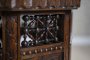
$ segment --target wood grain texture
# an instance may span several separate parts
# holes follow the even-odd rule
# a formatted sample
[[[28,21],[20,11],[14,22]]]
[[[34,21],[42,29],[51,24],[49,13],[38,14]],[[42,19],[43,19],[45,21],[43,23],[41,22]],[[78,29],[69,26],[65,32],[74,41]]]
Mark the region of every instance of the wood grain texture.
[[[11,54],[9,55],[5,54],[6,58],[6,60],[10,60],[8,59],[15,60],[23,60],[28,59],[26,60],[30,59],[35,60],[40,60],[42,59],[47,60],[51,60],[53,59],[56,60],[54,59],[59,60],[62,58],[57,58],[61,56],[62,55],[60,55],[62,51],[60,50],[58,50],[59,45],[58,47],[58,45],[61,43],[56,44],[52,44],[51,47],[49,47],[50,45],[43,46],[41,47],[36,47],[38,46],[31,48],[22,49],[23,52],[33,50],[34,51],[39,49],[37,48],[42,49],[42,47],[43,47],[46,49],[48,49],[54,47],[54,50],[56,48],[57,50],[50,51],[37,54],[22,56],[22,55],[20,51],[21,51],[20,44],[20,15],[16,13],[13,13],[18,16],[12,16],[12,14],[9,16],[8,17],[6,13],[6,21],[5,19],[6,23],[6,28],[5,26],[6,31],[6,35],[5,39],[6,37],[5,42],[8,42],[4,45],[6,46],[5,49],[6,49],[5,52]],[[69,22],[70,16],[69,17],[70,13],[69,11],[65,11],[65,16],[64,25],[65,23],[64,27],[65,25],[64,30],[65,34],[64,35],[65,40],[64,41],[64,58],[65,60],[69,60],[69,47],[68,49],[69,45],[69,39],[67,39],[71,36],[69,36],[70,32],[68,32],[69,30],[69,26],[71,25],[67,25],[71,22]],[[57,44],[57,49],[56,47],[53,46],[56,46]],[[17,44],[17,45],[14,44],[18,43]],[[33,58],[28,58],[31,57]],[[58,13],[60,13],[59,11]],[[18,28],[17,26],[18,24]],[[43,13],[44,15],[44,12]],[[53,15],[53,12],[52,13]]]
[[[6,31],[5,35],[8,35],[3,37],[7,38],[5,40],[5,48],[6,52],[5,50],[6,54],[5,52],[6,57],[5,60],[7,60],[11,59],[16,60],[17,58],[17,25],[16,20],[12,20],[15,19],[10,17],[10,16],[7,16],[7,22],[5,19],[6,25],[4,28],[5,28],[5,33]]]
[[[71,18],[70,20],[71,15],[70,11],[68,12],[66,12],[64,23],[64,55],[65,59],[63,60],[69,60],[70,55],[69,57],[70,51],[69,53],[70,47],[70,31],[71,25],[70,27],[71,22],[70,24]]]
[[[35,0],[3,0],[4,1],[0,3],[3,5],[3,9],[7,8],[10,9],[16,9],[20,10],[27,9],[33,10],[34,8],[34,10],[41,9],[49,9],[49,10],[53,8],[53,9],[62,8],[65,10],[66,8],[69,9],[67,8],[72,9],[74,8],[75,9],[79,7],[80,7],[80,0],[37,0],[39,1]],[[5,5],[3,2],[5,1]]]
[[[17,5],[13,8],[12,7],[11,1],[13,0],[4,0],[2,1],[6,3],[2,6],[4,6],[2,10],[0,8],[0,14],[2,17],[2,37],[3,47],[2,51],[3,55],[3,60],[70,60],[70,37],[72,22],[72,14],[71,10],[74,8],[76,8],[80,7],[80,0],[16,0],[15,4]],[[62,14],[64,17],[65,18],[61,21],[64,21],[64,24],[62,25],[64,29],[64,33],[63,31],[64,37],[64,42],[62,38],[62,42],[54,43],[46,44],[44,45],[31,47],[25,48],[20,47],[21,30],[20,23],[20,16],[23,14],[39,15],[43,14],[44,15],[60,14],[62,18]],[[59,20],[63,19],[61,18],[62,19],[57,19]],[[58,33],[60,32],[59,30]],[[61,28],[60,26],[59,28]],[[36,20],[36,17],[35,18]]]
[[[3,60],[5,60],[6,54],[6,50],[5,52],[6,48],[4,47],[6,47],[5,43],[6,45],[5,38],[5,32],[6,34],[5,30],[6,22],[5,23],[6,17],[5,19],[3,15],[2,17],[3,21],[2,22],[2,39],[3,51]]]

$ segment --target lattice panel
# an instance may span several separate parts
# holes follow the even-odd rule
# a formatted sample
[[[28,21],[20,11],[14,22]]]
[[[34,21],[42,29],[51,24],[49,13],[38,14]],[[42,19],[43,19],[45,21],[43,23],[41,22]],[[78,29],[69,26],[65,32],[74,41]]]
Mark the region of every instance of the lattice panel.
[[[21,43],[21,46],[24,47],[36,46],[46,44],[53,43],[57,43],[61,41],[63,41],[63,33],[64,35],[63,30],[64,16],[65,15],[55,14],[50,14],[48,15],[23,15],[22,18],[23,23],[22,26],[21,33],[23,37],[23,39]],[[30,39],[27,39],[28,38]]]

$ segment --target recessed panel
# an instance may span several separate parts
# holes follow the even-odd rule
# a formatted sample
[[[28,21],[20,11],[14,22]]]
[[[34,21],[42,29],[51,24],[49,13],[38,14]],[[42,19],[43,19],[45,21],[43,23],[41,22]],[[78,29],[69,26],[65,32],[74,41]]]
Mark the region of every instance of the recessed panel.
[[[36,14],[37,15],[25,15],[27,14],[21,16],[21,23],[22,21],[21,28],[21,32],[20,30],[21,34],[20,46],[26,48],[24,47],[29,47],[43,45],[47,44],[56,43],[63,42],[64,40],[64,27],[63,29],[64,25],[64,15],[62,14],[50,14],[42,15],[44,14],[40,15]]]

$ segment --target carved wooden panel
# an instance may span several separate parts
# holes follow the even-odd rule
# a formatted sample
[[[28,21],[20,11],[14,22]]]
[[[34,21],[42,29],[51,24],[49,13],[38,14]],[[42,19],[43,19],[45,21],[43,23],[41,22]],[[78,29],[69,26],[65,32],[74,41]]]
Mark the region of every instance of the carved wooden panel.
[[[21,48],[21,60],[25,60],[25,59],[32,59],[33,60],[34,58],[38,60],[46,60],[50,58],[50,59],[54,59],[54,58],[52,58],[52,55],[55,56],[55,58],[57,58],[57,60],[60,60],[61,57],[59,56],[62,55],[61,52],[63,52],[63,43],[49,44],[48,45],[37,46],[37,47],[30,47],[30,48]],[[60,58],[57,58],[57,57],[60,57]],[[56,57],[56,56],[58,56]]]
[[[39,1],[35,0],[32,0],[33,7],[37,9],[40,8],[45,8],[43,7],[47,6],[47,0],[37,0]]]
[[[61,58],[64,58],[62,56],[64,55],[60,54],[63,52],[60,53],[56,54],[58,53],[54,54],[51,54],[39,56],[27,59],[22,59],[25,60],[65,60]]]
[[[56,54],[50,54],[46,56],[45,56],[44,60],[61,60],[60,57],[60,53]]]
[[[71,9],[75,9],[79,7],[80,7],[80,0],[0,0],[0,10],[2,17],[2,27],[0,27],[1,30],[2,28],[2,35],[0,32],[0,36],[2,43],[3,41],[3,45],[4,46],[0,47],[0,58],[1,60],[3,56],[3,60],[69,60],[70,46],[70,33],[71,17],[72,17],[71,13]]]
[[[5,28],[6,36],[6,40],[5,38],[6,42],[5,40],[6,44],[4,45],[6,45],[5,49],[6,47],[6,60],[17,60],[17,17],[15,16],[7,16],[5,22],[6,20],[6,30]]]
[[[24,7],[22,8],[31,8],[33,6],[32,2],[34,1],[32,0],[23,0],[22,6]]]
[[[64,15],[60,14],[62,15],[58,14],[54,14],[50,15],[25,15],[22,17],[23,21],[23,25],[21,31],[22,36],[21,34],[22,37],[23,35],[23,41],[21,38],[21,44],[22,48],[25,47],[23,48],[28,47],[35,46],[47,44],[54,43],[58,43],[63,41],[64,39],[63,40],[64,36],[64,31],[63,33],[64,29],[63,31],[64,21]],[[59,32],[61,33],[58,33]]]
[[[70,9],[77,8],[80,6],[80,0],[37,0],[39,1],[35,0],[4,0],[5,2],[4,7],[10,8],[14,8],[22,10],[23,9],[28,9],[32,10],[35,9],[33,10],[38,9],[53,9],[51,8],[56,9],[60,9],[58,8],[64,9],[62,8],[66,9]]]
[[[55,7],[56,3],[55,5],[56,1],[54,0],[47,0],[48,6],[49,7],[51,7],[55,8]]]

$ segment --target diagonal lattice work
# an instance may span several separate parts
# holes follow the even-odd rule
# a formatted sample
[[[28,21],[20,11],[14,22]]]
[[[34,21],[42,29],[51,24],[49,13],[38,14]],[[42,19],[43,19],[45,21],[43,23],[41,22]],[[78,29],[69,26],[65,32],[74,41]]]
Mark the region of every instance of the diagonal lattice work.
[[[23,34],[23,39],[24,39],[21,44],[23,48],[24,47],[33,46],[45,44],[53,43],[57,43],[63,41],[63,37],[64,33],[63,33],[64,19],[64,15],[56,14],[51,14],[47,15],[23,15],[22,18],[23,22],[22,29],[23,27],[22,31],[23,30],[22,36]],[[27,41],[28,36],[30,39]]]

